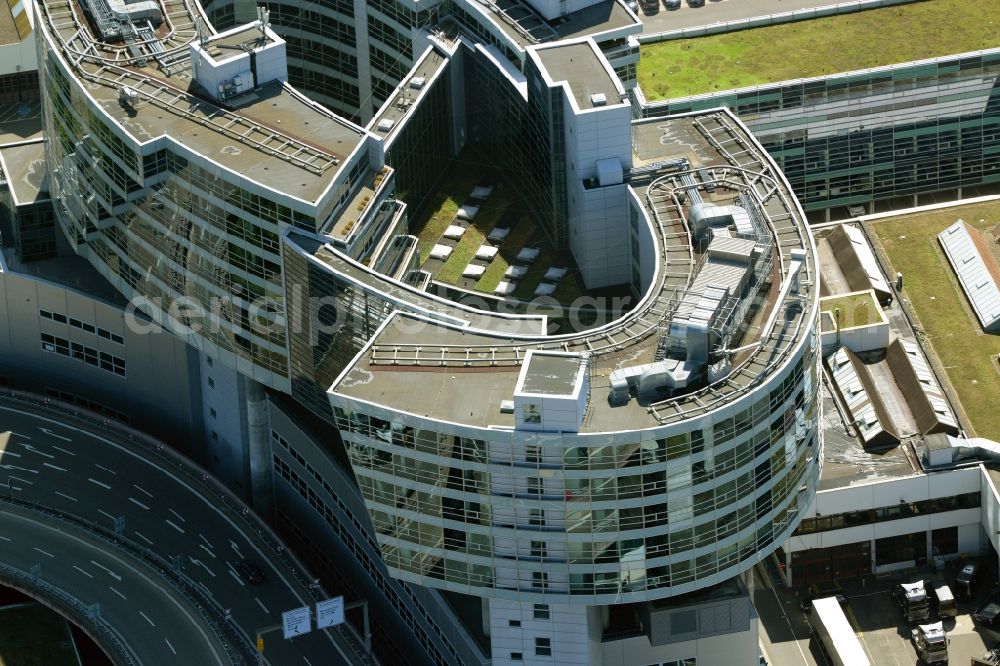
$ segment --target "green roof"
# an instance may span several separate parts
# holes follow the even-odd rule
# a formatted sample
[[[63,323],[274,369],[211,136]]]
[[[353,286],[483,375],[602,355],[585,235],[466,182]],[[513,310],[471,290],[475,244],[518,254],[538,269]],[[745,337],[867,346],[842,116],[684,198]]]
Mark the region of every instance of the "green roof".
[[[920,2],[695,38],[673,40],[642,46],[638,69],[638,82],[648,100],[662,100],[796,79],[815,77],[991,48],[1000,46],[1000,0],[925,0]]]

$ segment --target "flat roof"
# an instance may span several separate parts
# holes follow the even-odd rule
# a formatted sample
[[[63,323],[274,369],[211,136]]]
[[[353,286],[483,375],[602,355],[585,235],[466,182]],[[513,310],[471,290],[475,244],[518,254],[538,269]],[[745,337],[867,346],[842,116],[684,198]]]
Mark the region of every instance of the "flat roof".
[[[6,7],[0,7],[0,46],[20,43],[21,39],[16,26],[13,14],[13,5]]]
[[[587,41],[540,48],[536,52],[550,78],[556,83],[567,81],[579,109],[588,109],[595,108],[590,95],[599,94],[604,95],[606,105],[615,105],[621,103],[617,82],[605,67],[601,57]]]
[[[125,69],[115,57],[129,58],[123,44],[97,44],[99,50],[106,59],[100,63],[81,61],[77,66],[78,78],[84,90],[139,143],[166,136],[228,169],[272,189],[314,203],[329,186],[349,155],[366,136],[364,130],[275,81],[234,100],[235,107],[223,108],[198,94],[198,86],[192,82],[188,61],[161,70],[153,56],[148,54],[145,66],[135,62]],[[190,17],[198,13],[185,2],[164,4],[175,30],[160,41],[169,54],[187,48],[197,37]],[[79,35],[74,23],[56,18],[46,24],[45,32],[56,29],[55,39],[63,45]],[[119,102],[119,89],[123,85],[135,90],[139,96],[134,109],[125,109]],[[44,11],[62,12],[66,8],[52,0],[39,0]]]
[[[0,147],[0,156],[7,179],[17,205],[24,205],[49,199],[47,184],[47,175],[45,167],[44,141],[35,142],[14,146],[6,146]]]
[[[532,352],[526,365],[522,365],[522,372],[523,380],[520,385],[521,392],[528,393],[550,395],[572,395],[581,366],[584,361],[582,357],[574,355],[570,356],[540,352]]]
[[[648,100],[671,99],[793,80],[825,76],[999,47],[1000,35],[994,22],[982,20],[988,16],[1000,16],[1000,0],[969,2],[927,0],[838,15],[646,45],[642,47],[637,76],[644,94]]]
[[[214,58],[217,51],[225,60],[227,56],[235,55],[235,51],[231,53],[222,52],[222,48],[238,50],[244,47],[259,48],[273,42],[271,38],[254,24],[248,24],[235,30],[226,31],[219,36],[211,38],[206,46],[206,51]]]
[[[649,215],[660,222],[653,242],[672,270],[660,270],[642,301],[622,318],[598,329],[556,336],[492,330],[490,319],[480,319],[479,330],[460,330],[435,321],[416,325],[416,316],[395,313],[329,390],[347,399],[359,399],[417,415],[481,427],[512,427],[514,416],[500,412],[501,401],[511,400],[528,350],[587,354],[591,393],[581,433],[595,433],[643,429],[705,414],[746,393],[761,374],[772,371],[771,359],[783,358],[786,351],[803,338],[795,332],[813,313],[812,290],[817,288],[815,259],[810,251],[806,256],[803,308],[787,308],[782,325],[774,328],[760,346],[733,359],[735,369],[724,382],[650,405],[633,400],[621,405],[610,403],[610,374],[621,368],[654,362],[665,315],[672,310],[677,291],[687,287],[695,261],[681,210],[676,208],[668,192],[685,188],[677,171],[652,171],[631,185]],[[768,196],[759,211],[769,217],[782,258],[771,267],[777,284],[789,267],[791,250],[811,247],[808,229],[796,209],[786,206],[792,195],[778,174],[772,172],[743,126],[727,110],[690,116],[643,121],[634,125],[641,142],[636,148],[652,162],[691,157],[691,169],[726,161],[727,156],[698,132],[697,122],[726,133],[728,146],[742,143],[740,160],[757,153],[756,169],[732,170],[727,176],[730,186],[717,188],[713,197],[736,196],[764,180],[785,196]],[[744,344],[760,337],[764,321],[775,307],[776,290],[772,288],[750,323]],[[370,282],[381,278],[356,276]]]
[[[643,23],[629,12],[620,0],[605,0],[605,1],[574,12],[565,16],[555,24],[554,28],[560,39],[564,39],[591,36],[597,37],[602,33],[629,27],[635,27],[634,31],[628,32],[641,33]]]
[[[388,145],[396,134],[411,110],[416,108],[420,100],[430,89],[432,80],[443,70],[449,58],[432,47],[418,61],[403,80],[400,88],[382,106],[368,125],[369,131],[378,136],[383,137]],[[418,89],[411,86],[414,79],[423,79],[423,85]],[[379,127],[385,120],[393,125],[387,130],[383,130]]]

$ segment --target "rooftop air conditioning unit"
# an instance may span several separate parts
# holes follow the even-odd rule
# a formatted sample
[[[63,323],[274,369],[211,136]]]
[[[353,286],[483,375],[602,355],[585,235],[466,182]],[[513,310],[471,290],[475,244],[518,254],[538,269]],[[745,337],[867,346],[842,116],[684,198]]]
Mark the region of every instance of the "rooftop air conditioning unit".
[[[394,119],[384,119],[378,122],[377,128],[379,131],[388,132],[394,127],[395,123]]]
[[[425,77],[413,77],[410,81],[410,88],[417,90],[421,89],[425,83]]]
[[[595,107],[603,106],[607,104],[607,96],[603,93],[594,93],[590,95],[590,99],[592,103]]]

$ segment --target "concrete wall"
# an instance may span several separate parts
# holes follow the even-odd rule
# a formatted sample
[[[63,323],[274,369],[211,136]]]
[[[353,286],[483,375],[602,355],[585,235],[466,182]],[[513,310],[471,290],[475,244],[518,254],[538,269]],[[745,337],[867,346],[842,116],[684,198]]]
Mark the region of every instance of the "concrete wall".
[[[535,665],[576,666],[580,664],[601,664],[600,653],[592,654],[590,638],[595,631],[599,641],[600,627],[598,614],[583,606],[548,605],[549,619],[536,619],[533,604],[501,599],[490,599],[488,609],[493,666],[521,664]],[[548,639],[552,655],[536,655],[536,642],[537,638]],[[521,659],[511,660],[512,653],[521,655]]]
[[[202,442],[202,414],[197,355],[181,340],[165,332],[141,333],[129,329],[122,308],[54,283],[21,274],[0,273],[0,357],[0,373],[12,387],[45,394],[46,389],[56,389],[105,405],[128,415],[134,427],[152,433],[176,446],[185,453],[199,456]],[[74,358],[42,350],[40,335],[44,332],[125,359],[126,377],[121,376]],[[122,336],[124,344],[39,316],[39,309],[62,314]]]
[[[902,501],[908,503],[981,491],[982,475],[978,467],[919,475],[818,492],[815,500],[804,517],[811,518],[896,505]],[[824,548],[955,526],[959,527],[959,552],[980,552],[979,524],[988,511],[985,499],[981,507],[930,514],[791,537],[783,546],[788,553],[816,548]]]
[[[247,450],[246,441],[246,404],[242,378],[236,371],[204,354],[199,354],[203,416],[205,427],[205,467],[235,492],[246,498],[249,491]]]
[[[748,630],[653,647],[645,635],[602,643],[602,666],[635,666],[641,664],[656,664],[695,657],[698,664],[730,666],[758,666],[759,621],[751,605],[751,617],[750,626]]]

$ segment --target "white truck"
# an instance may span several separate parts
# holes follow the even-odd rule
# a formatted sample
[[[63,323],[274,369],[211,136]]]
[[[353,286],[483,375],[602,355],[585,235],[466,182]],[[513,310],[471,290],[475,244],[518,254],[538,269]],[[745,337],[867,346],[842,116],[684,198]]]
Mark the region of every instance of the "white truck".
[[[941,621],[929,624],[921,624],[911,630],[911,639],[921,662],[927,666],[946,666],[948,662],[948,640]]]
[[[812,600],[812,628],[830,659],[832,666],[871,666],[871,662],[846,617],[836,596]]]

